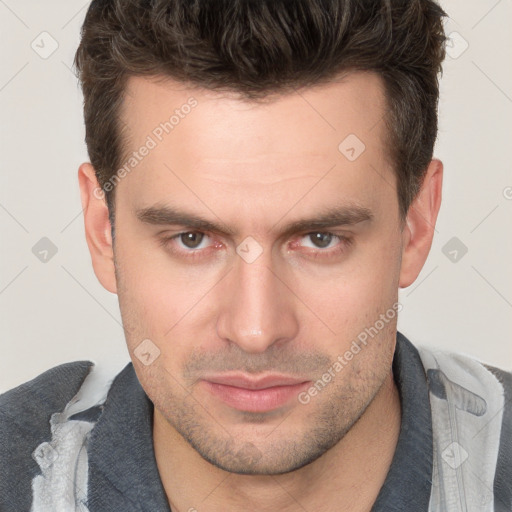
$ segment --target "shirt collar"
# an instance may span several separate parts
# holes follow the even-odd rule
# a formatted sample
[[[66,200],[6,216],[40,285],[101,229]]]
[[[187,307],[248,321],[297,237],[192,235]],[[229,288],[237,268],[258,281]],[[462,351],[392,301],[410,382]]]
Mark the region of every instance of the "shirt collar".
[[[103,412],[91,434],[88,444],[89,466],[89,478],[88,507],[90,512],[126,510],[171,512],[157,468],[152,439],[153,406],[137,379],[133,366],[130,362],[115,379],[111,387]],[[386,478],[371,512],[396,512],[414,510],[418,512],[427,512],[431,489],[433,451],[432,446],[432,421],[425,374],[418,351],[405,336],[397,332],[397,342],[392,367],[401,402],[402,414],[401,427],[395,453]]]
[[[88,447],[89,465],[88,508],[90,512],[110,511],[171,512],[157,468],[152,439],[153,405],[141,386],[130,362],[115,379],[110,389],[103,412],[91,434]]]
[[[401,427],[395,453],[385,481],[373,506],[372,512],[397,512],[414,510],[418,512],[427,512],[430,500],[433,463],[433,446],[432,419],[425,371],[418,351],[406,337],[398,332],[393,364],[393,373],[400,397],[402,413]]]

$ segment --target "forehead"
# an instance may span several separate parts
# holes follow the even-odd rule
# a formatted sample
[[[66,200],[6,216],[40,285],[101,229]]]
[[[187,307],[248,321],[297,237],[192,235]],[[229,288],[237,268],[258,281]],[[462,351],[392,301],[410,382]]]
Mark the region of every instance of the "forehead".
[[[158,126],[174,117],[173,135],[185,130],[178,124],[188,125],[197,141],[209,152],[219,150],[216,143],[221,138],[228,145],[221,148],[224,155],[229,147],[241,149],[249,156],[259,150],[257,142],[264,142],[270,150],[286,149],[291,145],[295,150],[296,142],[306,142],[310,140],[315,146],[322,137],[327,144],[345,134],[357,132],[362,139],[369,139],[375,127],[377,136],[381,131],[385,104],[383,82],[378,74],[370,72],[351,72],[330,83],[291,91],[283,95],[274,95],[263,98],[262,102],[241,98],[236,92],[219,92],[188,86],[165,77],[130,77],[126,85],[121,117],[128,134],[134,138],[153,132]],[[250,141],[241,148],[238,143],[249,135],[259,137]],[[191,101],[197,102],[198,108],[187,108]],[[190,118],[186,123],[182,123],[183,115]],[[194,115],[188,117],[189,109]]]
[[[382,81],[377,74],[358,72],[349,74],[333,83],[302,89],[262,102],[250,102],[233,93],[219,92],[190,87],[170,80],[132,77],[128,80],[121,116],[125,129],[124,134],[125,152],[123,164],[150,140],[151,150],[136,163],[136,168],[118,186],[126,190],[127,198],[141,208],[157,202],[164,203],[183,184],[199,198],[215,192],[220,186],[236,208],[243,208],[250,198],[260,203],[283,200],[290,204],[308,188],[316,187],[320,193],[330,191],[352,203],[362,201],[378,193],[384,175],[389,183],[393,182],[391,167],[386,156],[384,114],[386,110]]]

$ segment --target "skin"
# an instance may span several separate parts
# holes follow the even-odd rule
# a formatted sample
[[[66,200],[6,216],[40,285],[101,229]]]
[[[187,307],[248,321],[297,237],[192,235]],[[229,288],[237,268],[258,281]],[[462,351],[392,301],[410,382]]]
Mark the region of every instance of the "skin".
[[[153,432],[156,461],[171,507],[180,511],[369,511],[384,481],[396,447],[401,421],[400,401],[391,369],[396,337],[396,317],[388,322],[307,405],[294,399],[269,412],[255,413],[232,408],[210,393],[203,380],[209,372],[236,371],[241,375],[285,374],[315,383],[354,340],[397,303],[398,289],[414,282],[428,257],[441,200],[442,163],[435,159],[429,165],[421,189],[404,220],[400,218],[393,166],[387,157],[384,126],[385,101],[381,79],[375,74],[357,72],[336,81],[275,98],[263,104],[250,103],[232,94],[193,89],[173,82],[138,77],[129,79],[122,115],[127,127],[127,148],[135,151],[161,122],[193,96],[198,104],[116,187],[115,243],[112,242],[106,203],[93,192],[98,186],[91,163],[81,164],[79,174],[87,240],[96,276],[107,290],[118,294],[127,343],[138,378],[155,406]],[[188,224],[155,224],[141,220],[141,212],[170,206],[222,226],[219,232],[204,231],[196,249],[176,235],[196,230]],[[370,219],[319,229],[309,221],[301,231],[286,230],[292,222],[319,217],[329,207],[369,213]],[[367,149],[354,161],[349,161],[337,147],[352,132],[363,141]],[[256,240],[263,253],[249,264],[235,250],[249,236]],[[147,338],[161,353],[150,365],[144,365],[133,352]],[[328,244],[318,246],[318,236]],[[310,233],[333,233],[332,237]]]

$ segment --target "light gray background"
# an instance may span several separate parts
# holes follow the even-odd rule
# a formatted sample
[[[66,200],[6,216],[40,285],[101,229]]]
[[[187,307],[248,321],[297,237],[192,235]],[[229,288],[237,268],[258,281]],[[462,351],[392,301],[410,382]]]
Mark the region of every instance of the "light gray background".
[[[0,0],[0,13],[2,65],[0,75],[1,141],[0,223],[1,239],[0,287],[0,392],[23,382],[60,363],[80,359],[92,359],[111,371],[122,367],[130,360],[125,346],[116,297],[103,289],[94,276],[85,240],[77,180],[77,168],[87,157],[81,107],[81,94],[70,66],[79,40],[79,31],[89,2],[74,0]],[[512,140],[512,0],[459,0],[441,2],[450,17],[445,26],[452,39],[441,82],[440,129],[435,155],[445,164],[444,197],[431,254],[418,280],[399,296],[404,306],[398,328],[415,343],[464,352],[486,362],[512,370],[512,176],[510,159]],[[43,262],[33,253],[45,249],[35,245],[45,236],[57,247],[57,253]]]

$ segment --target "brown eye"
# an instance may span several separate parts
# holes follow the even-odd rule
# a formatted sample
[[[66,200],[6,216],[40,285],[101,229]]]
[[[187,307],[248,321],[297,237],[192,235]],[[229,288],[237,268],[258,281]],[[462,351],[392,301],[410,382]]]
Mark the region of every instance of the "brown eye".
[[[313,260],[318,263],[327,263],[337,261],[344,257],[346,252],[353,245],[353,238],[343,234],[335,234],[331,232],[310,232],[301,236],[299,240],[292,241],[291,247],[298,250],[304,258]]]
[[[160,245],[172,256],[179,259],[193,263],[207,260],[211,261],[213,257],[221,253],[221,249],[225,248],[223,244],[209,235],[199,231],[184,231],[168,236],[160,239]]]
[[[316,247],[321,248],[325,248],[329,246],[332,241],[333,237],[334,236],[330,233],[326,233],[319,232],[315,233],[310,233],[308,236],[311,241]]]
[[[192,249],[197,249],[201,243],[204,237],[204,234],[199,232],[187,232],[180,234],[180,240],[185,247]]]

